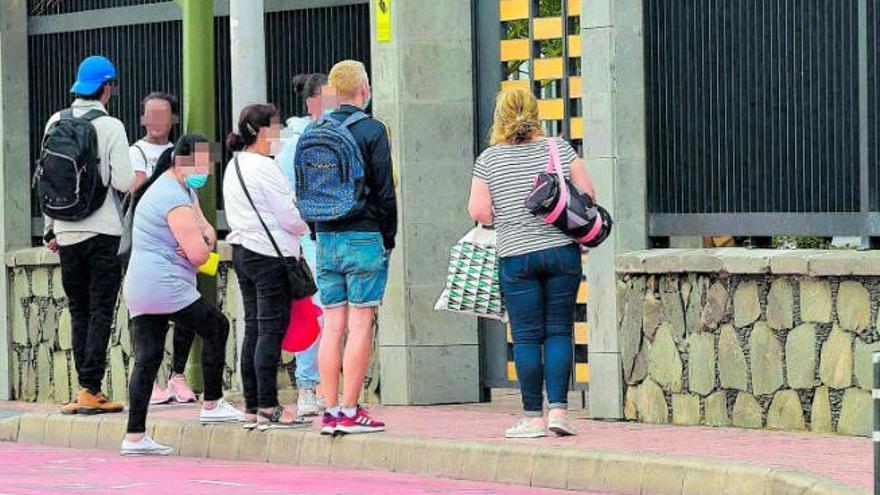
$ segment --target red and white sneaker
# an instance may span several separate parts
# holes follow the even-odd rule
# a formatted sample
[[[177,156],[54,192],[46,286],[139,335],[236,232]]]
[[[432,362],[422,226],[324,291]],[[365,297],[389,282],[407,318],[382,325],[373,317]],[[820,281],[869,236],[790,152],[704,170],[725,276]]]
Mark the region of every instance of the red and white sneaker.
[[[338,418],[329,412],[323,412],[322,423],[321,435],[333,435],[336,433],[338,425]]]
[[[356,414],[352,417],[348,417],[344,413],[340,413],[336,430],[338,433],[351,434],[367,433],[380,432],[385,430],[385,424],[379,421],[373,420],[362,407],[358,406]]]

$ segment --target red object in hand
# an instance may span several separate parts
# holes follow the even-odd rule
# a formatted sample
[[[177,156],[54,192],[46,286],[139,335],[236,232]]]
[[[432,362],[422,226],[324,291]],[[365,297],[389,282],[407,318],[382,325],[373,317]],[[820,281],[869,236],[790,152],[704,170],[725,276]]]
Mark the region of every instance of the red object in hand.
[[[318,338],[321,328],[320,323],[318,318],[322,315],[322,310],[314,304],[311,298],[305,298],[291,302],[291,313],[288,326],[281,346],[284,351],[289,352],[300,352],[310,348]]]

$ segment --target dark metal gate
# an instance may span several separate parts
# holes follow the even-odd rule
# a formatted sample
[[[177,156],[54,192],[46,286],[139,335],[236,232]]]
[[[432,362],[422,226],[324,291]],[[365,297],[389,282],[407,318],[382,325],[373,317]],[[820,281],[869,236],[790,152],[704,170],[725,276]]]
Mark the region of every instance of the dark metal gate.
[[[71,96],[68,92],[74,79],[78,62],[90,54],[105,54],[117,64],[119,93],[109,104],[109,112],[124,122],[130,141],[135,141],[143,134],[139,122],[141,99],[151,91],[162,90],[181,95],[182,44],[178,5],[164,0],[83,0],[79,1],[29,0],[30,23],[29,50],[30,128],[32,165],[36,158],[45,122],[54,112],[69,105]],[[268,99],[277,105],[285,117],[303,113],[303,103],[292,95],[291,78],[301,72],[328,72],[335,62],[349,58],[361,60],[370,68],[369,6],[366,0],[307,2],[309,8],[297,7],[286,10],[268,10],[265,17]],[[231,130],[230,40],[228,15],[215,16],[216,99],[217,103],[216,127],[220,140]],[[109,13],[89,10],[113,8],[114,24],[108,27],[102,18]],[[41,224],[37,202],[32,200],[32,213],[37,228]],[[72,22],[55,14],[78,14],[82,22]],[[329,37],[331,33],[348,33],[343,36]],[[42,231],[35,227],[35,236]]]
[[[878,171],[878,97],[877,65],[880,4],[877,0],[802,1],[798,0],[687,0],[679,2],[644,0],[644,19],[648,177],[650,234],[656,236],[685,235],[880,235],[880,175]]]

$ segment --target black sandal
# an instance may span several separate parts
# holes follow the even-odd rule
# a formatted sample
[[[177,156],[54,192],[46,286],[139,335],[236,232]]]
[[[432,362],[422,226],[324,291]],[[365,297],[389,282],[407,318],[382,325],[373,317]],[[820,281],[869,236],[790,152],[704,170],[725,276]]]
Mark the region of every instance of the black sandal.
[[[286,429],[307,427],[311,425],[311,421],[298,417],[290,421],[281,421],[285,409],[281,406],[277,406],[272,413],[266,413],[262,411],[257,411],[258,423],[257,427],[261,432],[269,429]]]

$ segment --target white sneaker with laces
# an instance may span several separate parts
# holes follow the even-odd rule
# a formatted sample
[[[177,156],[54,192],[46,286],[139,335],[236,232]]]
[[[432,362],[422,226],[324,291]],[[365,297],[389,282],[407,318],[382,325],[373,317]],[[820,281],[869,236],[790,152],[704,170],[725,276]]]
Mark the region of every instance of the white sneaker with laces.
[[[526,417],[521,419],[512,427],[506,430],[505,435],[506,438],[534,438],[545,437],[547,434],[547,428],[545,424],[533,422],[531,418]]]
[[[301,389],[299,393],[297,401],[297,416],[318,416],[322,411],[318,402],[316,391],[313,389]]]
[[[120,454],[126,456],[171,456],[175,450],[169,446],[162,445],[154,441],[151,437],[145,435],[139,442],[133,442],[123,439],[120,450]]]
[[[211,409],[202,408],[200,414],[200,421],[203,423],[245,422],[245,413],[235,407],[232,403],[228,402],[224,399],[219,399],[215,408]]]

